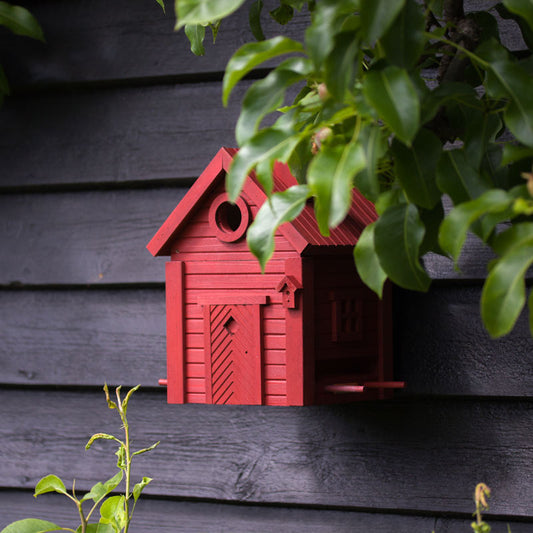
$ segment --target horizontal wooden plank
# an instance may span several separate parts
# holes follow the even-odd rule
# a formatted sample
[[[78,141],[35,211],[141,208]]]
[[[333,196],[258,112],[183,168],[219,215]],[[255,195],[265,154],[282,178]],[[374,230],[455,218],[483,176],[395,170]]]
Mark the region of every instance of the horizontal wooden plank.
[[[222,72],[231,56],[239,46],[254,39],[249,28],[247,7],[224,20],[214,45],[209,30],[205,42],[206,54],[200,57],[193,55],[183,30],[177,33],[173,31],[175,21],[173,7],[169,2],[166,16],[156,3],[144,0],[116,0],[111,4],[105,0],[97,0],[90,3],[79,1],[64,2],[60,0],[47,1],[29,0],[20,2],[33,12],[40,22],[46,37],[46,44],[2,34],[0,46],[6,71],[13,85],[25,87],[38,84],[108,81],[215,73]],[[267,13],[276,6],[275,0],[266,0],[262,18],[265,35],[269,37],[280,34],[302,37],[307,16],[298,16],[290,26],[281,26],[275,23]]]
[[[394,293],[395,367],[396,379],[406,379],[407,385],[406,394],[410,391],[425,394],[467,394],[474,392],[490,396],[533,396],[533,340],[530,334],[527,311],[522,312],[512,333],[498,340],[491,339],[481,323],[480,310],[481,286],[436,286],[427,294],[397,289]]]
[[[231,533],[268,532],[282,531],[290,533],[330,533],[334,531],[338,533],[409,533],[420,532],[453,533],[469,531],[471,519],[459,520],[397,514],[393,513],[383,514],[353,511],[244,505],[147,499],[141,497],[136,508],[134,517],[130,527],[130,533],[183,533],[200,531],[205,532]],[[0,496],[0,528],[13,521],[29,515],[57,522],[64,526],[76,527],[72,504],[56,495],[43,495],[35,500],[29,493],[16,491],[1,491]],[[487,520],[492,525],[494,533],[503,533],[508,522],[513,533],[530,533],[532,523],[495,521],[488,515]]]
[[[146,245],[164,220],[186,192],[182,187],[164,189],[146,190],[102,191],[48,194],[18,194],[0,196],[0,242],[6,252],[0,257],[0,284],[97,284],[135,282],[164,282],[164,258],[153,258],[146,249]]]
[[[166,377],[165,330],[166,326],[164,289],[0,290],[0,384],[59,385],[98,385],[105,382],[156,386],[159,378]],[[493,341],[484,331],[478,316],[479,287],[436,287],[427,295],[405,291],[395,291],[395,378],[406,381],[406,389],[396,395],[450,395],[531,397],[533,390],[533,352],[526,314],[522,315],[514,332],[501,340]],[[272,364],[285,364],[282,340],[278,338],[274,348],[265,352],[265,360]],[[203,349],[197,349],[193,361],[204,363]]]
[[[16,187],[49,184],[82,184],[98,182],[116,182],[188,178],[198,177],[221,146],[235,146],[234,133],[240,99],[249,83],[245,82],[235,89],[235,94],[226,109],[221,104],[221,83],[208,83],[130,88],[105,89],[80,92],[60,92],[10,97],[0,111],[0,155],[3,170],[0,177],[0,186]]]
[[[8,285],[12,283],[37,285],[48,284],[87,284],[164,282],[163,258],[154,259],[146,250],[146,245],[186,192],[186,188],[176,186],[165,188],[85,191],[54,193],[15,193],[0,195],[0,244],[5,252],[0,259],[0,285]],[[473,267],[465,277],[482,278],[481,267],[489,256],[474,245],[463,253],[464,261],[472,261]],[[456,278],[450,261],[431,273],[438,278]],[[228,253],[228,261],[234,260],[248,253],[244,248],[239,254]],[[206,259],[213,260],[209,253],[205,253]],[[204,256],[199,252],[198,259]]]
[[[0,357],[1,379],[3,383],[30,384],[95,385],[106,382],[133,385],[140,383],[147,386],[157,386],[158,379],[166,377],[165,318],[165,302],[164,289],[147,290],[126,290],[104,291],[96,290],[62,291],[0,291]]]
[[[60,0],[18,0],[38,17],[48,41],[44,44],[6,34],[1,35],[0,47],[3,51],[2,59],[13,84],[26,86],[38,84],[132,79],[212,73],[223,71],[230,56],[239,46],[254,39],[249,29],[246,6],[224,21],[214,46],[209,34],[205,40],[206,54],[200,58],[192,54],[183,31],[173,32],[174,16],[170,3],[166,17],[155,3],[144,0],[115,0],[112,5],[104,0],[93,1],[89,4],[79,1],[64,2]],[[298,15],[290,25],[282,26],[274,23],[267,12],[278,5],[274,0],[265,0],[262,21],[266,38],[279,34],[302,38],[308,14]],[[515,25],[508,21],[500,21],[504,43],[512,49],[523,49],[525,46]],[[466,0],[466,10],[486,9],[486,3]]]
[[[532,402],[441,400],[403,401],[305,408],[175,405],[166,405],[164,395],[140,391],[131,401],[128,412],[135,448],[147,446],[156,439],[162,442],[158,450],[138,457],[135,477],[147,475],[155,479],[146,491],[153,495],[214,499],[234,502],[321,505],[352,508],[471,513],[473,484],[481,480],[487,483],[497,496],[491,503],[491,512],[502,515],[533,517],[533,501],[523,495],[531,494],[533,480],[529,474],[533,458],[531,421],[533,406]],[[9,389],[0,391],[0,478],[4,488],[31,488],[42,475],[52,472],[67,480],[75,477],[78,491],[86,490],[96,481],[110,476],[115,465],[113,444],[108,441],[96,442],[88,453],[83,447],[90,434],[99,431],[120,433],[116,412],[108,410],[102,392],[36,391]]]

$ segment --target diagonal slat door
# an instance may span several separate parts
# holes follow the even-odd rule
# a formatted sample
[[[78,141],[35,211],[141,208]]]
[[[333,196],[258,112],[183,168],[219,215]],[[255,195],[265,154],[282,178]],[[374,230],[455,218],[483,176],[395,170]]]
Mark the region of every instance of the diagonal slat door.
[[[260,404],[262,396],[261,391],[261,362],[260,317],[259,306],[247,305],[220,304],[210,306],[209,316],[210,340],[210,348],[211,396],[213,404]]]

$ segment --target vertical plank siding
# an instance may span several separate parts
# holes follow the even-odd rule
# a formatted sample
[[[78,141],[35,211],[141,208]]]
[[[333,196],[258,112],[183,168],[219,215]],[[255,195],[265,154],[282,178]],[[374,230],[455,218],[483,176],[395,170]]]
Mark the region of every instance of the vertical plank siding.
[[[23,517],[38,516],[72,526],[73,509],[56,494],[33,499],[31,491],[40,477],[52,472],[76,483],[80,491],[108,477],[114,463],[111,443],[96,443],[88,453],[82,448],[95,431],[119,432],[116,416],[106,408],[101,385],[143,385],[129,409],[135,443],[140,447],[161,439],[160,449],[140,457],[136,474],[155,478],[139,505],[132,533],[285,531],[290,532],[454,533],[469,530],[475,482],[484,481],[492,487],[491,515],[494,532],[527,533],[533,529],[533,403],[533,346],[526,314],[522,315],[513,334],[492,342],[479,321],[480,280],[485,274],[486,253],[475,240],[461,257],[462,277],[442,258],[427,257],[426,266],[438,282],[427,295],[394,289],[395,378],[407,381],[407,388],[390,401],[301,408],[277,407],[287,397],[287,365],[295,364],[285,340],[284,309],[275,287],[293,250],[281,233],[276,238],[276,256],[261,277],[258,264],[243,260],[248,254],[245,242],[229,253],[209,230],[207,206],[195,214],[201,222],[186,229],[175,256],[187,262],[182,282],[190,288],[180,319],[187,344],[186,388],[188,402],[203,402],[206,393],[203,315],[197,298],[216,294],[205,280],[214,273],[218,289],[235,293],[253,289],[267,293],[271,304],[263,306],[264,371],[269,407],[241,406],[169,405],[157,379],[166,377],[165,258],[151,258],[146,244],[221,146],[235,146],[234,126],[248,80],[236,88],[227,109],[221,106],[221,74],[231,53],[250,38],[246,9],[231,17],[222,28],[215,46],[206,40],[206,56],[192,57],[183,32],[174,33],[172,7],[168,1],[166,17],[154,0],[47,0],[21,0],[41,21],[48,44],[0,33],[1,61],[15,89],[0,110],[0,527]],[[325,260],[314,279],[318,288],[317,309],[330,304],[325,290],[320,292],[321,275],[337,272],[340,286],[348,268]],[[264,7],[266,37],[278,29],[267,15],[279,2],[267,0]],[[290,36],[301,36],[306,18],[281,30]],[[213,272],[213,255],[224,253],[227,268]],[[516,30],[508,24],[504,38],[520,49]],[[325,315],[317,311],[315,327],[326,332]]]

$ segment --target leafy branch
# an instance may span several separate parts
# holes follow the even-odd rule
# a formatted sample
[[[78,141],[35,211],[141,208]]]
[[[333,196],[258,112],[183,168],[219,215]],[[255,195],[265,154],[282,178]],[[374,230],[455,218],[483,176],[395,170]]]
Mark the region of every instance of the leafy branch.
[[[300,206],[312,198],[319,228],[325,236],[344,219],[348,211],[351,187],[356,187],[375,204],[380,218],[363,232],[354,252],[357,269],[364,282],[380,295],[386,278],[405,288],[426,291],[431,283],[423,261],[428,252],[450,258],[457,268],[469,232],[475,234],[497,257],[488,263],[481,301],[481,315],[488,331],[494,338],[507,334],[512,329],[526,301],[525,275],[533,260],[533,99],[532,86],[533,4],[516,0],[501,0],[490,9],[467,13],[461,0],[325,0],[278,0],[278,7],[267,14],[281,24],[289,24],[296,12],[307,10],[311,18],[302,41],[276,36],[266,39],[261,25],[263,1],[248,3],[251,29],[258,41],[245,44],[229,59],[223,82],[223,101],[226,106],[236,84],[253,69],[267,62],[276,64],[264,78],[254,82],[245,94],[235,134],[240,147],[227,177],[227,191],[232,199],[237,198],[248,174],[253,170],[271,200],[263,205],[248,233],[248,244],[263,266],[273,253],[273,235],[279,225],[298,216]],[[244,0],[175,0],[177,28],[217,24],[234,11],[245,8]],[[528,49],[510,52],[502,43],[497,17],[514,20]],[[272,170],[275,160],[288,164],[300,184],[293,190],[273,193]],[[285,101],[290,88],[299,90],[294,101]],[[444,199],[450,198],[454,207],[446,213]],[[272,125],[263,127],[263,120],[274,113]]]
[[[129,401],[133,393],[138,389],[139,385],[129,390],[124,399],[121,398],[121,386],[115,390],[116,401],[111,400],[107,385],[103,385],[108,407],[117,410],[121,420],[125,438],[121,439],[106,433],[97,433],[91,436],[85,447],[88,451],[96,440],[110,440],[119,445],[116,452],[118,472],[105,482],[98,482],[84,495],[80,498],[76,495],[75,480],[70,493],[66,489],[64,482],[57,476],[52,474],[44,477],[36,485],[34,495],[36,497],[44,493],[54,492],[64,495],[75,504],[81,525],[76,530],[66,527],[62,527],[49,521],[34,519],[25,519],[14,522],[3,529],[0,533],[45,533],[51,531],[69,531],[75,533],[128,533],[130,523],[138,500],[143,490],[153,479],[145,477],[131,488],[131,468],[133,457],[150,451],[156,448],[160,442],[134,452],[131,449],[129,424],[126,416]],[[110,495],[119,485],[125,477],[125,494],[115,495]],[[100,514],[98,522],[90,522],[92,516],[99,507]],[[93,502],[88,511],[84,511],[83,504]]]

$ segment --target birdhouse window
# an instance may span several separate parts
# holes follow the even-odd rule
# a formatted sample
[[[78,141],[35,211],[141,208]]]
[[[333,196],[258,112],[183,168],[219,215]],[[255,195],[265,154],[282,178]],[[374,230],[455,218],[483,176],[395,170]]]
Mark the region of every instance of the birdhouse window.
[[[362,339],[362,300],[357,293],[348,293],[332,292],[330,295],[332,314],[332,340],[336,342],[344,342],[358,340]]]
[[[245,234],[250,222],[250,215],[248,206],[242,197],[238,198],[236,203],[231,203],[225,193],[215,198],[211,206],[209,213],[209,222],[218,239],[224,242],[234,242],[242,238]]]

